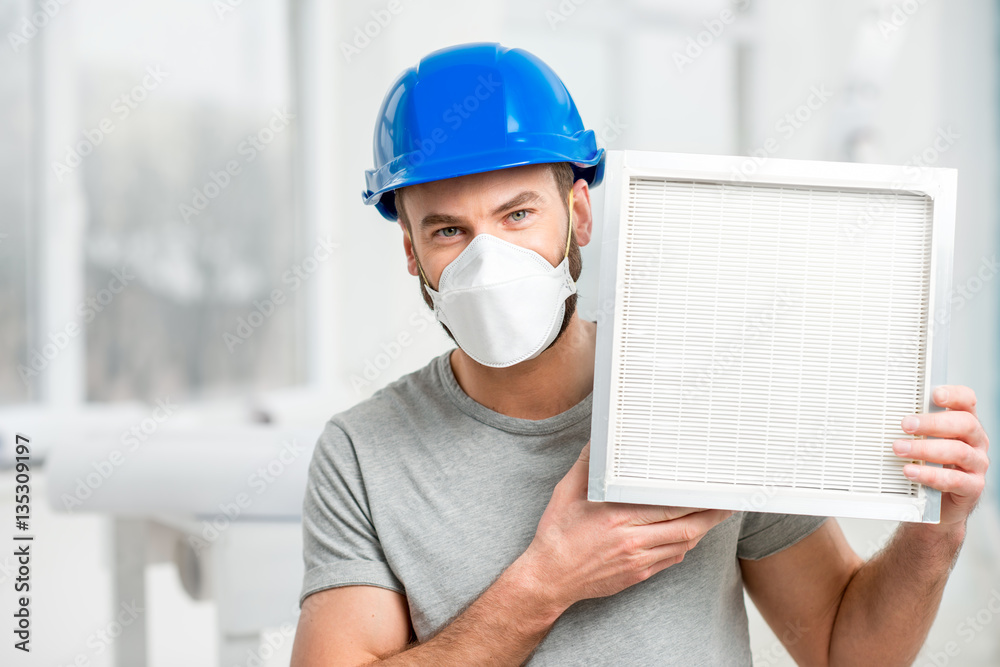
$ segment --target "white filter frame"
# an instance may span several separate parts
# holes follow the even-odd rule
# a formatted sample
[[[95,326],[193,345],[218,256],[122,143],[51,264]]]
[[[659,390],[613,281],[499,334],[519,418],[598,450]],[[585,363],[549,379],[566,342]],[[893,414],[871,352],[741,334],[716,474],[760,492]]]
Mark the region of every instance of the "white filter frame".
[[[922,413],[943,411],[931,399],[932,388],[946,383],[957,180],[956,169],[727,156],[630,151],[607,151],[605,170],[605,207],[598,294],[599,312],[596,349],[588,491],[588,500],[781,513],[939,523],[940,491],[919,484],[916,496],[769,486],[672,481],[615,477],[613,463],[614,448],[608,445],[613,436],[612,403],[617,381],[615,361],[620,350],[621,310],[620,305],[625,243],[619,244],[621,221],[628,219],[629,188],[633,178],[650,178],[689,183],[694,182],[741,185],[764,185],[827,189],[845,189],[916,194],[928,197],[932,202],[930,255],[929,304],[925,320],[926,338]]]

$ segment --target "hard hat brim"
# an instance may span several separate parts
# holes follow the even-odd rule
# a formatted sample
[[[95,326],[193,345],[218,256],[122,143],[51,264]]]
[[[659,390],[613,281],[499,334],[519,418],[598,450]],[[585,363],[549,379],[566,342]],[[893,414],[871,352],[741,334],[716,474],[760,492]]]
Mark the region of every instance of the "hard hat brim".
[[[407,186],[527,165],[566,162],[571,164],[577,177],[584,178],[592,186],[598,185],[603,177],[604,148],[597,149],[591,157],[581,159],[581,155],[573,155],[571,151],[561,152],[526,146],[444,160],[419,159],[420,153],[408,153],[376,170],[366,170],[366,179],[368,188],[362,195],[365,205],[375,205],[384,218],[395,221],[397,217],[392,191]],[[418,159],[421,164],[414,164]]]

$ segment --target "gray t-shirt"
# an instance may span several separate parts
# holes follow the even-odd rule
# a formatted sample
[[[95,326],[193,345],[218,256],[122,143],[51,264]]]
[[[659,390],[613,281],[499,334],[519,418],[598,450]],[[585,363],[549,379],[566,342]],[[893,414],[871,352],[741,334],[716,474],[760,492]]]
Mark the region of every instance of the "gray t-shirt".
[[[592,394],[566,411],[544,420],[527,420],[503,415],[473,400],[459,387],[449,363],[450,351],[376,392],[372,397],[332,417],[320,437],[311,462],[303,512],[305,576],[300,599],[322,589],[363,583],[405,593],[417,639],[424,640],[446,625],[479,596],[529,545],[556,483],[567,473],[590,437]],[[526,665],[751,665],[749,634],[738,558],[759,559],[791,545],[819,527],[826,517],[739,512],[712,529],[680,562],[613,596],[578,601],[561,616]]]

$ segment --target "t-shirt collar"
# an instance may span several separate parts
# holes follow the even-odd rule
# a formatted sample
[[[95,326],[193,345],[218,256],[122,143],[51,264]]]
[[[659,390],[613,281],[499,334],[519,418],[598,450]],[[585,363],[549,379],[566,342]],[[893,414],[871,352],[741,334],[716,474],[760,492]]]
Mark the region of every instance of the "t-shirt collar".
[[[444,386],[449,397],[456,406],[470,417],[490,426],[512,433],[521,434],[542,435],[557,432],[591,416],[593,394],[593,390],[582,400],[562,413],[540,420],[534,420],[512,417],[495,411],[474,400],[462,389],[454,375],[450,362],[451,350],[437,357],[434,362],[439,379]]]

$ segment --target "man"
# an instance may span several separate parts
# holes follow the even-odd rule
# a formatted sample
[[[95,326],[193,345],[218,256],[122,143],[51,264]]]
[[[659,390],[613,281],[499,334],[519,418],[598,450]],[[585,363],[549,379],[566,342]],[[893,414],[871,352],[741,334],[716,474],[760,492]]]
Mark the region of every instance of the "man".
[[[988,465],[986,436],[975,416],[975,393],[963,386],[938,387],[933,399],[949,411],[905,418],[903,431],[936,439],[897,442],[897,455],[945,464],[945,468],[906,466],[913,479],[943,491],[940,524],[902,524],[886,548],[866,563],[848,545],[834,518],[593,502],[586,501],[596,325],[575,312],[580,246],[589,243],[593,225],[589,188],[600,181],[603,154],[581,122],[568,90],[543,62],[521,50],[480,43],[436,51],[400,77],[386,95],[375,131],[375,169],[369,172],[366,201],[400,224],[409,269],[457,347],[330,419],[314,453],[304,505],[305,579],[292,665],[539,665],[750,665],[744,587],[797,663],[812,665],[909,665],[918,652],[936,613],[945,582],[964,537],[966,519],[980,497]]]

